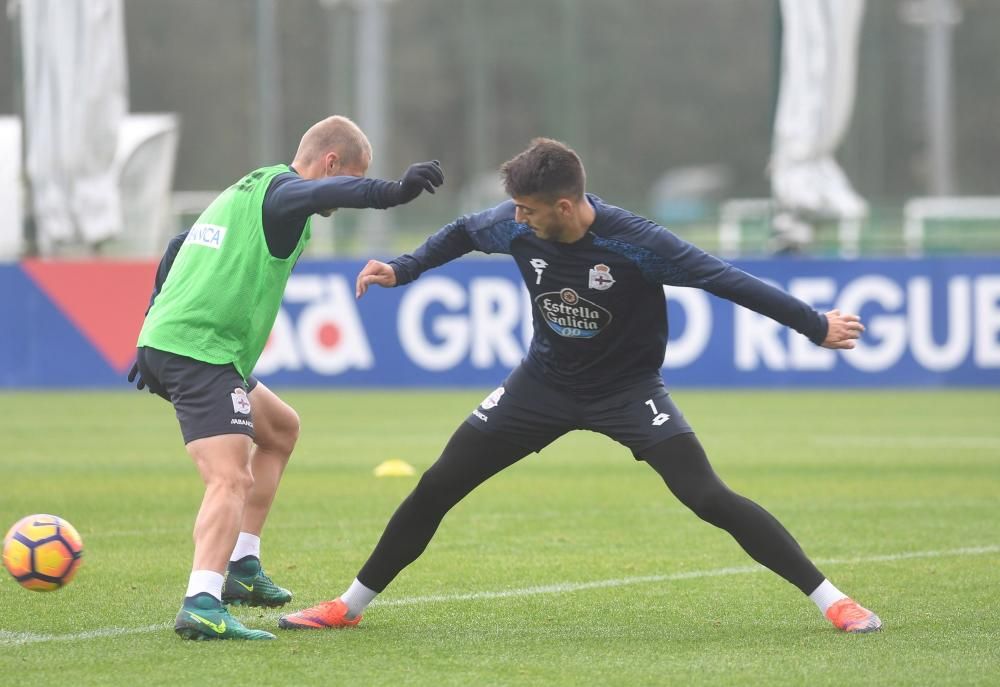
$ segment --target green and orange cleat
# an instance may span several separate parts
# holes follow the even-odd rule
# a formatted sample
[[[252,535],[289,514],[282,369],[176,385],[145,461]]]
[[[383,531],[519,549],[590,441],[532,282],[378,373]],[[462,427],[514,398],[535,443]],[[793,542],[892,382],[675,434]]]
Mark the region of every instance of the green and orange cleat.
[[[362,616],[348,619],[348,606],[339,598],[332,601],[323,602],[317,605],[298,612],[281,616],[278,622],[280,629],[330,629],[355,627],[360,621]]]
[[[288,590],[276,585],[262,569],[260,561],[256,557],[248,556],[229,564],[222,592],[222,600],[224,604],[243,605],[257,607],[280,607],[292,600],[292,593]]]
[[[216,598],[205,592],[186,599],[175,619],[175,632],[184,639],[193,640],[214,640],[231,639],[254,640],[272,640],[277,638],[268,631],[248,629],[236,620]]]
[[[827,610],[825,615],[836,628],[848,633],[863,633],[881,631],[882,623],[879,617],[873,612],[863,607],[849,598],[843,598],[831,605]]]

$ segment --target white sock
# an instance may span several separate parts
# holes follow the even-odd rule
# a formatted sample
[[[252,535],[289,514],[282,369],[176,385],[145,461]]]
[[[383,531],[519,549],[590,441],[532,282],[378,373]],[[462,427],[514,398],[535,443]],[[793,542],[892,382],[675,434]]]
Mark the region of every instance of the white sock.
[[[808,597],[817,605],[821,612],[825,614],[828,608],[836,602],[848,596],[838,589],[830,581],[825,579]]]
[[[193,570],[190,575],[189,582],[185,596],[191,597],[199,593],[208,593],[221,602],[221,596],[223,584],[223,575],[217,572],[209,570]]]
[[[352,583],[348,590],[341,595],[341,600],[345,602],[349,609],[347,615],[348,619],[352,619],[363,613],[365,609],[378,594],[378,592],[371,590],[355,579]]]
[[[260,560],[260,537],[246,532],[240,532],[235,546],[230,558],[231,562],[237,561],[247,556],[253,556]]]

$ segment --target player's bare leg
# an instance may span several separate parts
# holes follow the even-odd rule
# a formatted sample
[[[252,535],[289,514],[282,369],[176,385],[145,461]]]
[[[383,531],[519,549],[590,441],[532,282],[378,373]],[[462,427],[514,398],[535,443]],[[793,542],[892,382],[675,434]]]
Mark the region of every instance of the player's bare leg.
[[[206,487],[194,530],[195,555],[193,567],[184,603],[175,620],[175,632],[187,639],[274,639],[273,635],[263,631],[247,629],[227,612],[221,602],[223,575],[228,562],[228,555],[236,541],[247,498],[253,483],[250,467],[251,440],[249,436],[236,434],[215,436],[191,441],[186,448],[197,466]]]
[[[264,571],[261,564],[260,537],[283,473],[298,438],[300,423],[295,411],[262,383],[258,383],[249,394],[253,416],[255,437],[251,453],[251,467],[253,483],[248,496],[239,535],[231,554],[222,597],[224,602],[239,605],[278,607],[288,603],[292,597],[291,592],[275,584]]]
[[[253,414],[255,438],[251,453],[251,468],[254,482],[248,497],[240,531],[260,536],[284,471],[299,436],[300,420],[295,411],[262,383],[258,383],[249,394]]]
[[[224,572],[231,552],[236,541],[246,504],[254,479],[250,469],[251,441],[249,436],[237,434],[210,437],[191,441],[186,447],[201,475],[206,487],[201,507],[197,517],[194,530],[195,552],[193,569],[214,571],[220,574]]]

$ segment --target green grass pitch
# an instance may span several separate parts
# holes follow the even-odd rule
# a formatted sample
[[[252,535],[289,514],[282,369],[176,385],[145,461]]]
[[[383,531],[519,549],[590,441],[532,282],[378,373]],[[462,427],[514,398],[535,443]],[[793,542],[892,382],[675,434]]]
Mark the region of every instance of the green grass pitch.
[[[424,556],[399,576],[356,630],[306,633],[276,631],[277,610],[235,609],[246,625],[275,630],[280,639],[271,643],[183,643],[171,630],[191,560],[190,530],[203,490],[182,445],[170,407],[145,393],[0,393],[0,528],[29,513],[48,512],[68,518],[85,538],[85,564],[68,588],[49,594],[25,592],[3,571],[0,581],[0,685],[208,684],[495,685],[999,684],[1000,676],[1000,391],[729,392],[679,390],[674,397],[698,432],[717,470],[732,487],[766,506],[784,523],[835,584],[882,615],[885,632],[852,637],[836,632],[795,588],[754,565],[726,534],[699,521],[674,500],[653,472],[605,437],[578,431],[486,483],[449,514]],[[450,433],[486,392],[283,392],[303,418],[303,432],[264,534],[264,564],[276,581],[295,591],[294,609],[338,595],[352,579],[397,505],[417,478],[374,478],[375,464],[400,457],[422,470],[434,460]]]

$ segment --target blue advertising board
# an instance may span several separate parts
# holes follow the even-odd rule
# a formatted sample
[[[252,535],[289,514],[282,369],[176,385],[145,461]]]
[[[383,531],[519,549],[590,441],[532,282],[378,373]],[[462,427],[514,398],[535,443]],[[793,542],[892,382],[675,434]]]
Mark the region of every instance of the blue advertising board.
[[[708,387],[763,387],[1000,386],[1000,258],[906,260],[766,260],[737,262],[738,266],[785,289],[822,311],[835,308],[860,314],[868,329],[855,351],[832,351],[814,346],[802,336],[763,317],[699,290],[667,287],[670,336],[663,372],[669,386]],[[430,271],[412,284],[398,289],[373,288],[360,302],[354,299],[354,281],[362,261],[302,261],[292,275],[270,340],[255,373],[274,386],[485,387],[497,384],[523,356],[531,335],[531,305],[512,260],[469,258]],[[34,263],[0,266],[0,317],[5,325],[0,341],[0,387],[119,387],[134,355],[134,342],[149,295],[154,267],[152,263]]]

